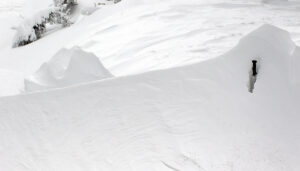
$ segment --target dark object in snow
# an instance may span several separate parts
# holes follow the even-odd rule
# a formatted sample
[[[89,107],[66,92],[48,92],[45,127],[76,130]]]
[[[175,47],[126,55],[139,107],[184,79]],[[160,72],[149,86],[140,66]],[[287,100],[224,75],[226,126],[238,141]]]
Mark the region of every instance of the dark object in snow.
[[[252,76],[256,76],[257,74],[257,60],[252,60],[252,65],[253,63],[252,68]]]
[[[257,65],[258,61],[256,60],[252,60],[252,74],[250,70],[249,77],[250,77],[249,80],[249,85],[248,89],[249,87],[249,92],[252,93],[253,93],[255,84],[256,83],[257,75],[258,74],[257,71]]]
[[[40,39],[42,37],[42,33],[43,35],[46,31],[46,29],[45,22],[40,23],[42,24],[37,24],[34,26],[33,27],[36,37],[36,39]]]

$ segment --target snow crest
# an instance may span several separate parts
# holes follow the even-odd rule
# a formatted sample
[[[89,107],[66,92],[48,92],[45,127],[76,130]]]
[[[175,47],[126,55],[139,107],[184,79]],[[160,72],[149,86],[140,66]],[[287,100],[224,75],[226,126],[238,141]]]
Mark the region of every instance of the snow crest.
[[[31,76],[25,80],[25,91],[29,92],[34,91],[42,90],[52,88],[64,87],[80,83],[98,80],[104,79],[112,77],[112,75],[101,63],[97,57],[93,53],[88,53],[84,51],[78,47],[75,47],[69,50],[65,49],[60,50],[49,62],[43,64],[36,73]]]
[[[300,78],[299,76],[300,72],[299,67],[300,69],[300,51],[299,47],[295,44],[291,38],[290,34],[286,31],[272,25],[266,24],[256,30],[250,33],[246,36],[241,39],[237,47],[232,50],[233,53],[237,53],[243,55],[245,60],[247,60],[249,65],[251,60],[257,60],[258,62],[259,77],[264,74],[267,74],[267,76],[263,77],[265,79],[265,84],[274,84],[275,79],[277,81],[276,86],[287,86],[286,83],[293,84],[300,84]],[[231,55],[231,58],[236,58],[230,60],[239,62],[242,59],[236,59],[242,56]],[[250,68],[252,66],[242,66]],[[282,82],[283,78],[286,81]],[[274,87],[275,85],[268,85]]]

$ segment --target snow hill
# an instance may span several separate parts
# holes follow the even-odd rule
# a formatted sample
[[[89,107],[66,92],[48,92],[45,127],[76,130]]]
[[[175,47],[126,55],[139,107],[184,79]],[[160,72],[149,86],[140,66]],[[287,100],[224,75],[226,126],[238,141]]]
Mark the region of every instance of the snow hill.
[[[293,42],[287,32],[271,25],[265,25],[241,39],[238,45],[230,51],[219,57],[203,62],[176,68],[146,73],[138,75],[116,78],[58,90],[12,97],[4,97],[0,99],[0,169],[12,171],[31,170],[51,171],[55,170],[74,171],[91,170],[122,171],[126,170],[135,171],[233,171],[238,170],[247,171],[296,171],[300,170],[299,160],[300,156],[300,123],[299,48]],[[257,80],[252,94],[248,90],[249,78],[253,59],[258,60],[259,67]]]
[[[43,64],[37,72],[27,79],[25,81],[25,91],[34,91],[47,89],[52,88],[64,87],[85,82],[89,82],[109,78],[113,75],[106,69],[104,67],[99,60],[94,54],[85,52],[81,48],[77,47],[73,47],[71,50],[65,49],[60,50],[49,62]]]

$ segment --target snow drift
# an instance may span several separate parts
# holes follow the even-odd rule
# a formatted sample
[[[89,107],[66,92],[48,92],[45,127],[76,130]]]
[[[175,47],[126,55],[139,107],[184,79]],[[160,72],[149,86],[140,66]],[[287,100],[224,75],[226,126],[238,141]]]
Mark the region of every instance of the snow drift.
[[[291,63],[295,67],[299,67],[299,63],[295,64],[293,60],[300,57],[296,52],[298,48],[291,40],[287,32],[273,26],[265,25],[243,38],[233,50],[217,58],[188,66],[124,77],[58,90],[21,96],[0,98],[0,126],[2,133],[0,137],[0,167],[4,170],[38,170],[49,171],[56,170],[73,171],[92,170],[121,171],[127,170],[136,171],[167,171],[174,170],[197,171],[230,171],[234,170],[253,171],[280,171],[284,170],[295,171],[300,170],[299,160],[300,156],[300,108],[299,104],[300,96],[299,86],[293,82],[290,76],[296,74],[291,68]],[[251,69],[251,63],[252,59],[257,59],[259,66],[257,81],[253,93],[248,92],[249,73]]]
[[[25,79],[25,91],[34,91],[47,89],[52,88],[62,87],[69,86],[75,84],[92,81],[104,79],[112,77],[112,74],[106,69],[104,67],[96,56],[92,53],[88,53],[84,51],[78,47],[75,47],[69,50],[65,49],[60,50],[49,62],[43,64],[36,73],[31,76],[27,79]]]

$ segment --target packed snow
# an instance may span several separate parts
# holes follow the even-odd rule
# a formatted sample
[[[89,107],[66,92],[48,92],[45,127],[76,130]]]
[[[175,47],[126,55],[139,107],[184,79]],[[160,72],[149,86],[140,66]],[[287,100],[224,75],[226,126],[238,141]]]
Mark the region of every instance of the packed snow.
[[[188,0],[125,0],[113,5],[99,5],[100,0],[78,0],[78,4],[72,16],[73,25],[65,29],[50,28],[42,38],[28,45],[17,48],[11,47],[16,27],[33,14],[51,6],[52,0],[1,0],[0,6],[0,96],[9,96],[0,98],[0,170],[15,171],[37,170],[50,171],[56,170],[69,171],[263,171],[300,171],[300,165],[300,47],[299,12],[300,2],[296,0],[276,0],[272,1],[260,0],[249,1],[243,0]],[[257,61],[257,76],[253,74],[253,61]]]
[[[112,75],[101,63],[98,58],[94,54],[85,52],[81,48],[77,47],[73,47],[71,50],[65,49],[60,50],[49,62],[43,64],[36,73],[35,73],[27,79],[25,81],[25,91],[36,91],[54,88],[70,86],[76,84],[98,80],[105,79],[112,77]]]

